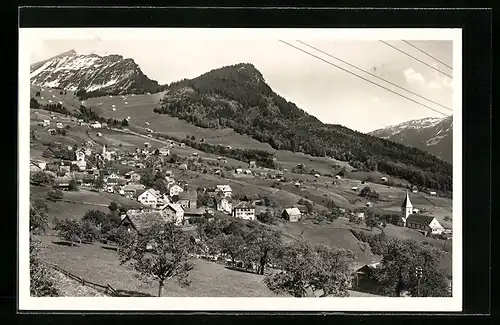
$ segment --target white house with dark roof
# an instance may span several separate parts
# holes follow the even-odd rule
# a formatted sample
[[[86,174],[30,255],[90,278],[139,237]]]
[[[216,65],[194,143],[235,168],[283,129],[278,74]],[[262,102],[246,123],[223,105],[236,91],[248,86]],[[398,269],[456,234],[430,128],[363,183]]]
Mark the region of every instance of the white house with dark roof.
[[[406,222],[406,227],[418,230],[418,231],[423,232],[426,236],[428,233],[437,234],[442,234],[444,231],[444,227],[439,223],[435,217],[423,215],[416,214],[412,214],[407,217]]]
[[[255,207],[252,205],[246,202],[240,202],[240,203],[233,207],[233,217],[248,220],[255,220],[256,216],[255,215]]]
[[[176,184],[175,184],[169,187],[169,193],[171,197],[172,197],[180,195],[178,194],[184,191],[183,188]]]
[[[166,217],[166,220],[170,220],[174,221],[178,225],[182,224],[184,217],[184,210],[181,205],[174,203],[170,203],[163,205],[160,210],[160,212],[165,219]]]
[[[295,207],[296,208],[288,208],[284,210],[281,217],[290,222],[296,222],[300,220],[302,216],[302,214],[299,209]]]
[[[163,204],[163,200],[162,197],[159,192],[153,189],[148,189],[138,196],[138,201],[144,205],[149,206],[153,208],[157,208],[161,206]]]

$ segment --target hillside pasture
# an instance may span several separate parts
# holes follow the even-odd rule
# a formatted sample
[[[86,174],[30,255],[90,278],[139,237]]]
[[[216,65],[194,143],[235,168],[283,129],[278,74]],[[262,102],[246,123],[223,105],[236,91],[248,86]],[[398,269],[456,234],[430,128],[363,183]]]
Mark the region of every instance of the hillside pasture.
[[[49,262],[53,263],[70,272],[87,280],[105,285],[109,284],[114,288],[121,291],[127,291],[130,296],[157,296],[158,288],[158,283],[154,282],[147,284],[139,281],[132,270],[126,265],[121,265],[116,251],[104,248],[102,244],[79,244],[73,247],[56,243],[62,241],[58,238],[50,236],[40,236],[45,248],[42,252],[42,257]],[[195,266],[190,276],[191,282],[190,287],[182,287],[174,281],[168,281],[165,285],[164,296],[181,297],[271,297],[277,296],[269,290],[262,281],[264,277],[256,274],[231,270],[222,265],[202,260],[192,260]]]
[[[74,92],[67,91],[65,96],[60,94],[60,89],[56,89],[52,88],[35,86],[36,85],[30,85],[30,97],[34,98],[42,105],[51,104],[55,104],[62,101],[62,105],[70,111],[78,111],[81,103],[77,97],[75,97]],[[40,96],[35,96],[37,91],[40,91]],[[52,103],[49,102],[51,99]]]

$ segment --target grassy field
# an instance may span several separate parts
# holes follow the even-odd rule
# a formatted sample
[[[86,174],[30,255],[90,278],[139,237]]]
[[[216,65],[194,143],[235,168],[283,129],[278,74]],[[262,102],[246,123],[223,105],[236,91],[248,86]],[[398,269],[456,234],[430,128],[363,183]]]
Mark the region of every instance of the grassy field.
[[[59,238],[48,236],[40,236],[45,248],[41,253],[44,259],[70,272],[87,280],[105,285],[109,284],[117,290],[125,290],[136,296],[157,296],[158,283],[145,284],[136,278],[133,271],[125,265],[120,265],[116,251],[104,248],[100,243],[91,245],[83,244],[73,247],[60,244]],[[187,287],[181,287],[175,282],[167,282],[164,291],[164,296],[180,297],[184,296],[197,297],[271,297],[276,296],[262,282],[263,276],[255,274],[230,270],[221,265],[202,260],[194,260],[195,267],[191,275],[191,285]]]

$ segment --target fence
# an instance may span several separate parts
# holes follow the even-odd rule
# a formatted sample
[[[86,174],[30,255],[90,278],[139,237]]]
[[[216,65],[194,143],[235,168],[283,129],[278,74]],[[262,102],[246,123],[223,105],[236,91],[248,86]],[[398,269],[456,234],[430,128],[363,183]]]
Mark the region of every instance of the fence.
[[[88,286],[96,290],[98,290],[105,293],[105,294],[110,296],[117,297],[121,296],[115,289],[108,284],[104,285],[96,283],[86,280],[82,277],[76,275],[66,270],[65,270],[54,264],[44,261],[45,264],[57,271],[62,273],[66,276],[78,282],[82,285],[84,286]]]

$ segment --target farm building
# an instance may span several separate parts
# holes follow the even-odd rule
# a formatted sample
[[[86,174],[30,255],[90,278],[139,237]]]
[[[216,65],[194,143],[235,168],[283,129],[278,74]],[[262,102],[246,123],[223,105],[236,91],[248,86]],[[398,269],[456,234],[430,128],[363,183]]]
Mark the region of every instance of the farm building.
[[[140,235],[145,230],[149,228],[154,225],[163,223],[166,221],[162,214],[158,212],[153,212],[145,213],[142,212],[138,213],[128,213],[122,217],[122,219],[118,227],[124,227],[129,232],[133,231]]]
[[[129,183],[130,182],[136,183],[140,181],[141,177],[137,172],[133,171],[130,171],[124,174],[125,181],[126,179]]]
[[[282,214],[282,218],[290,222],[296,222],[300,220],[302,215],[299,209],[297,208],[288,208],[284,210]]]
[[[96,135],[99,137],[102,137],[102,133],[98,132]]]
[[[183,191],[178,194],[179,199],[177,203],[181,205],[185,210],[188,209],[196,209],[197,207],[197,192],[195,191]]]
[[[357,191],[358,189],[359,188],[355,186],[350,189],[353,191]]]
[[[101,128],[102,126],[103,125],[99,122],[91,122],[90,125],[90,127],[95,128]]]
[[[257,161],[254,160],[250,161],[249,166],[251,168],[256,168],[257,166],[256,162]]]
[[[319,178],[321,176],[319,174],[315,174],[314,176],[315,178]]]
[[[335,178],[339,180],[342,178],[340,175],[336,175]]]
[[[240,202],[240,203],[233,207],[233,217],[248,220],[255,220],[255,207],[252,205],[246,202]]]
[[[296,187],[300,187],[301,183],[300,185],[300,182],[295,182],[294,185]]]
[[[57,122],[59,123],[56,123],[56,128],[60,129],[64,128],[64,126],[61,122]]]
[[[186,208],[184,211],[183,223],[186,225],[191,223],[190,220],[192,218],[200,218],[204,216],[206,212],[206,210],[202,208]]]
[[[432,196],[437,196],[437,193],[434,191],[432,191],[428,193]]]
[[[164,156],[169,156],[170,154],[170,149],[167,147],[163,147],[159,149],[159,153]]]
[[[129,184],[124,186],[123,186],[121,190],[123,191],[123,195],[128,198],[131,199],[135,199],[145,190],[145,186],[141,184]]]
[[[418,230],[418,231],[423,232],[425,236],[429,233],[436,234],[442,234],[445,228],[439,223],[435,217],[422,215],[418,214],[411,214],[406,220],[406,227]]]
[[[381,181],[383,182],[387,182],[388,180],[388,178],[386,177],[381,177]]]
[[[42,157],[47,158],[55,158],[55,154],[53,150],[51,148],[47,148],[42,154]]]

